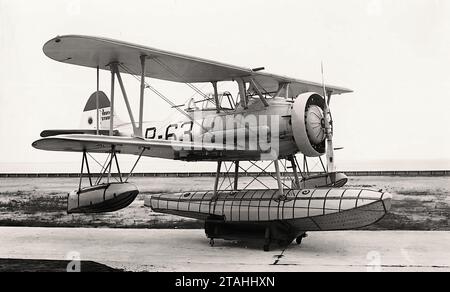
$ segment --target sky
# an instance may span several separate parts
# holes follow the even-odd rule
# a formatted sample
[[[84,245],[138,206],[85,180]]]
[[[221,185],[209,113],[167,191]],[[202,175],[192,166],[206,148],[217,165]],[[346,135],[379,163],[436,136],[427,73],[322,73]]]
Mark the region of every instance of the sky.
[[[450,169],[450,95],[450,2],[445,0],[411,0],[275,1],[199,1],[166,0],[162,1],[50,0],[33,1],[21,0],[0,0],[0,172],[77,172],[81,159],[79,154],[42,152],[32,148],[31,144],[43,129],[78,128],[83,108],[90,94],[95,91],[95,70],[58,63],[47,58],[42,52],[42,47],[46,41],[58,35],[79,34],[107,37],[250,68],[265,67],[268,72],[321,82],[320,63],[324,62],[326,83],[351,88],[354,93],[334,97],[331,104],[335,125],[335,145],[346,148],[336,154],[337,167],[344,170],[423,169]],[[193,171],[211,171],[216,167],[210,163],[186,163],[146,158],[137,170],[151,172],[184,170]],[[145,120],[165,120],[175,112],[153,94],[146,94]],[[182,103],[194,94],[186,85],[150,80],[151,84],[177,103]],[[138,84],[133,78],[124,77],[135,112],[138,104]],[[109,74],[102,72],[101,89],[109,92]],[[117,112],[124,120],[127,116],[125,104],[119,102]],[[220,88],[237,94],[237,87],[227,83]],[[132,158],[126,157],[124,163],[132,164]],[[199,85],[206,93],[212,89]]]

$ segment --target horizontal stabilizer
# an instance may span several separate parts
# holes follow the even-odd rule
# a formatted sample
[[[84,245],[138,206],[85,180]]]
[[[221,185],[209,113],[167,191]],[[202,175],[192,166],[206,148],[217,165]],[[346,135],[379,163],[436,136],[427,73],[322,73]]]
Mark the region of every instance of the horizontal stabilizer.
[[[88,130],[79,129],[75,130],[46,130],[44,131],[39,135],[43,138],[56,136],[61,135],[83,134],[96,135],[98,131],[94,130]],[[109,130],[100,130],[99,133],[101,135],[109,135]]]

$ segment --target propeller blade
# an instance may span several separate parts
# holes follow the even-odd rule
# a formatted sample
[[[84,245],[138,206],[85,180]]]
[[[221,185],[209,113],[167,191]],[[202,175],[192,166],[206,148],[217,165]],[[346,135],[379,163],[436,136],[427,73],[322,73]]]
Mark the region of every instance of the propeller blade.
[[[330,110],[327,98],[327,94],[325,85],[324,70],[323,62],[321,62],[322,82],[324,96],[325,104],[324,108],[325,124],[326,134],[327,148],[326,152],[328,172],[333,182],[335,181],[335,175],[336,171],[334,161],[334,155],[333,138],[331,124],[329,119],[331,116]]]

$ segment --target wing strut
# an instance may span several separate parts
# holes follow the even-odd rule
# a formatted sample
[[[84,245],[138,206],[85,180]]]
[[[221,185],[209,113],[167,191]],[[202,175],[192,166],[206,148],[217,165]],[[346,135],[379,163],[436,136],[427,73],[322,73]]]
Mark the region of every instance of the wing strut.
[[[251,84],[252,82],[253,87],[256,91],[261,100],[265,107],[269,107],[269,105],[266,99],[261,92],[256,83],[254,79],[252,78],[250,78]]]
[[[289,99],[290,89],[290,85],[291,87],[290,83],[286,83],[286,99]],[[294,100],[294,97],[292,97],[292,100]]]
[[[97,127],[96,131],[96,135],[99,135],[100,133],[100,126],[99,109],[99,86],[100,88],[99,84],[100,70],[99,66],[97,66],[97,73],[96,71],[97,79],[97,83],[96,100],[96,127]]]
[[[242,79],[238,79],[235,81],[237,81],[239,86],[240,100],[241,105],[244,109],[248,109],[248,101],[246,91],[246,87],[245,83]]]
[[[110,123],[109,136],[113,136],[114,132],[114,119],[115,101],[115,70],[112,66],[111,69],[111,95],[111,106],[110,119]]]
[[[140,125],[137,127],[125,87],[119,70],[119,63],[113,61],[110,65],[112,77],[111,78],[111,97],[110,130],[110,136],[112,136],[111,131],[112,133],[114,125],[114,121],[115,93],[115,82],[116,76],[120,86],[123,98],[126,105],[127,109],[133,129],[133,133],[135,137],[142,137],[143,135],[142,126],[141,121],[142,123],[143,99],[143,95],[141,95],[140,113],[139,120]]]
[[[212,84],[214,89],[214,96],[216,107],[216,112],[219,113],[220,113],[221,108],[220,107],[220,102],[218,92],[217,82],[213,82]]]
[[[145,78],[146,66],[146,62],[147,56],[143,55],[140,57],[141,61],[140,99],[139,112],[139,119],[138,126],[136,126],[136,121],[133,114],[128,97],[119,68],[119,66],[123,67],[119,62],[113,62],[109,64],[112,76],[111,79],[111,103],[110,126],[110,136],[113,136],[114,118],[115,96],[115,82],[116,76],[120,87],[124,101],[126,105],[133,129],[133,133],[135,137],[140,137],[142,138],[144,134],[143,129],[144,102],[144,96],[146,85]]]
[[[133,129],[134,136],[137,137],[141,137],[142,135],[142,131],[138,131],[140,130],[136,127],[136,125],[134,117],[128,98],[120,73],[118,69],[118,65],[116,64],[112,64],[113,67],[114,65],[114,70],[122,92],[123,98],[125,102],[129,115]]]
[[[141,76],[140,95],[140,108],[139,121],[139,125],[138,130],[139,128],[140,137],[144,137],[143,124],[143,117],[144,113],[143,111],[144,105],[145,85],[146,64],[147,57],[148,56],[143,55],[140,57],[141,63]]]

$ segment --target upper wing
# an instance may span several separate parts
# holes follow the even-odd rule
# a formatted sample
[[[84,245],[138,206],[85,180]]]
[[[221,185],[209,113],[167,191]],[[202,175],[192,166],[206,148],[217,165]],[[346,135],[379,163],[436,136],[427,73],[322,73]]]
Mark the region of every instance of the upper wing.
[[[205,151],[210,151],[211,155],[220,155],[220,152],[227,151],[241,151],[250,154],[261,154],[257,152],[253,153],[244,149],[241,149],[237,146],[207,143],[198,144],[190,142],[171,141],[149,140],[138,138],[106,136],[70,134],[72,135],[62,135],[51,137],[47,137],[36,141],[31,145],[37,149],[51,151],[78,152],[103,153],[110,153],[113,145],[118,153],[123,154],[139,155],[142,153],[143,156],[171,159],[187,159],[189,154],[201,153]]]
[[[281,83],[291,83],[290,96],[295,97],[299,94],[307,92],[323,92],[322,84],[261,72],[254,72],[253,70],[208,60],[170,52],[110,39],[86,36],[69,35],[55,38],[47,42],[44,47],[44,52],[49,58],[65,63],[95,68],[99,67],[108,71],[110,62],[120,62],[133,73],[141,74],[140,56],[145,55],[150,58],[145,74],[147,77],[183,83],[196,83],[220,81],[231,81],[241,78],[248,82],[252,78],[268,92],[277,91]],[[351,90],[341,87],[326,85],[327,90],[335,94],[340,94],[352,92]],[[122,73],[130,73],[120,68]]]

